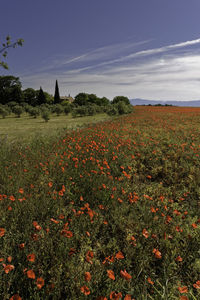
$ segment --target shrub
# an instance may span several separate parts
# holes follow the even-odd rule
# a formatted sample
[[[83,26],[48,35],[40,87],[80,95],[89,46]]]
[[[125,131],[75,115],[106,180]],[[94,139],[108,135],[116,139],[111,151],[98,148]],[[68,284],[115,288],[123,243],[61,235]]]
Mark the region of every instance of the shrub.
[[[41,114],[41,117],[45,120],[43,121],[48,122],[50,119],[50,112],[47,110],[43,110]]]
[[[118,110],[118,112],[120,115],[125,114],[127,114],[131,112],[132,110],[132,106],[130,105],[125,104],[125,102],[121,101],[117,103],[116,106]]]
[[[61,116],[59,115],[62,114],[64,110],[62,105],[60,104],[56,104],[55,106],[54,104],[53,112],[57,114],[57,116]]]
[[[124,96],[117,96],[113,98],[112,104],[117,104],[115,103],[123,102],[128,105],[129,103],[130,105],[130,102],[128,98]]]
[[[78,107],[73,109],[72,111],[72,115],[73,117],[82,116],[80,117],[88,115],[88,107],[83,105],[83,106]]]
[[[64,108],[64,112],[67,116],[70,112],[71,110],[71,105],[69,104],[67,105],[65,105]]]
[[[18,105],[17,105],[13,107],[12,106],[12,111],[19,119],[21,116],[21,115],[24,111],[22,107]]]
[[[35,118],[36,118],[40,115],[40,111],[39,108],[35,107],[31,107],[33,108],[29,109],[29,115]]]
[[[34,107],[26,103],[27,104],[23,105],[23,107],[26,113],[30,113],[28,112]]]
[[[2,107],[4,106],[0,107],[0,115],[1,115],[4,120],[5,118],[9,113],[8,110],[4,107]]]
[[[88,107],[87,105],[87,111],[89,116],[95,115],[97,113],[96,108],[97,107],[93,105],[89,105]]]
[[[11,108],[17,105],[18,105],[18,103],[14,101],[10,101],[12,102],[8,102],[7,105]]]
[[[118,110],[116,106],[112,105],[110,105],[107,109],[106,113],[110,116],[118,115]]]

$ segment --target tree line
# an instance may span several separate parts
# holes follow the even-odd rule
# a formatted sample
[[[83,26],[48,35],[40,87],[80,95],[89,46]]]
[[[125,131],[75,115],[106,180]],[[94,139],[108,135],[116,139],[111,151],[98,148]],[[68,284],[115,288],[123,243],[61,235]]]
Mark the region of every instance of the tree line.
[[[29,88],[22,90],[22,85],[18,77],[10,76],[0,76],[0,105],[2,105],[12,109],[16,106],[20,106],[29,111],[33,112],[32,108],[45,107],[46,109],[54,112],[57,111],[57,114],[61,114],[65,109],[65,112],[71,112],[74,117],[79,116],[89,115],[93,115],[97,113],[105,112],[111,115],[123,114],[128,113],[132,111],[132,106],[131,106],[128,98],[123,96],[118,96],[114,97],[112,101],[105,97],[101,97],[101,98],[94,94],[82,93],[77,94],[71,104],[67,99],[63,100],[60,96],[58,82],[56,79],[55,88],[55,92],[54,96],[43,90],[41,86],[39,90],[32,89],[34,88]],[[17,111],[20,111],[19,107]]]

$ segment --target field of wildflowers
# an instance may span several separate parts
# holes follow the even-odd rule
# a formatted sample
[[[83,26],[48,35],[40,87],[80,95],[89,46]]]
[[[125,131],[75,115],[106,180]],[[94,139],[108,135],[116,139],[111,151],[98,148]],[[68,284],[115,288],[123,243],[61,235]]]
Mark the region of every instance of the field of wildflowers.
[[[0,145],[0,165],[0,291],[1,299],[115,299],[178,299],[183,300],[200,299],[200,139],[200,108],[154,107],[136,107],[132,114],[73,131],[67,131],[65,135],[49,139],[34,139],[30,144]]]

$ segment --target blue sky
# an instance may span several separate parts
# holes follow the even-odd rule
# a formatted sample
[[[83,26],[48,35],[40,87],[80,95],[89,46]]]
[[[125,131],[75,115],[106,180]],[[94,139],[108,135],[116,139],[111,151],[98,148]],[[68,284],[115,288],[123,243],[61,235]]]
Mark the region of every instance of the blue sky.
[[[105,96],[111,99],[117,95],[123,95],[132,98],[139,98],[157,100],[200,100],[200,0],[194,0],[83,0],[1,0],[0,5],[1,12],[0,23],[0,41],[3,41],[8,33],[14,40],[21,37],[25,40],[23,48],[9,49],[7,61],[9,65],[9,72],[0,68],[0,75],[7,75],[11,74],[20,78],[24,89],[30,87],[37,89],[41,86],[46,91],[54,95],[55,80],[58,80],[61,96],[70,94],[74,96],[80,92],[94,93],[100,96]]]

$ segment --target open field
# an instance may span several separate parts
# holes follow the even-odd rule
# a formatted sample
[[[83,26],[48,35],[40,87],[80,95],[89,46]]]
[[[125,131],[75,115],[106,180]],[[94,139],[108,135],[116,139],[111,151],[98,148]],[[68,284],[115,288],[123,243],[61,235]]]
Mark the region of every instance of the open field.
[[[38,135],[43,136],[55,135],[58,130],[69,129],[75,129],[82,126],[85,126],[90,123],[102,121],[109,119],[108,115],[104,114],[98,114],[94,116],[89,117],[85,117],[73,118],[70,113],[68,116],[64,115],[57,116],[54,114],[52,114],[50,120],[46,123],[41,117],[35,118],[30,117],[25,113],[19,118],[13,115],[9,116],[4,119],[0,117],[0,138],[6,137],[7,141],[19,140],[23,141],[24,140],[29,140]]]
[[[0,176],[0,291],[1,299],[115,299],[156,300],[165,299],[196,300],[200,299],[200,115],[200,108],[154,107],[136,107],[132,114],[74,130],[68,130],[64,133],[32,140],[29,144],[23,142],[10,145],[1,143],[0,150],[1,159],[0,164],[1,171]],[[51,125],[51,121],[43,126]]]

